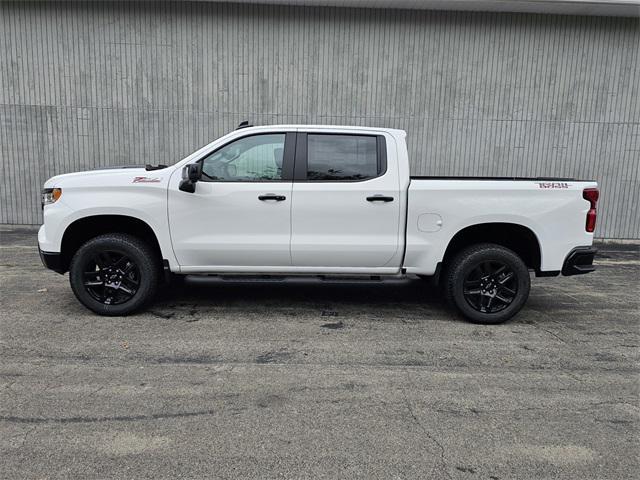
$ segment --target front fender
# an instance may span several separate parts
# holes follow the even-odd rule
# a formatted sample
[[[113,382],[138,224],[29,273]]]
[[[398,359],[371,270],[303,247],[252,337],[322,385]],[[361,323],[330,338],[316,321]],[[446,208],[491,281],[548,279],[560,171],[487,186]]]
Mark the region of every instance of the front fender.
[[[54,204],[45,206],[44,213],[44,224],[39,233],[39,242],[41,250],[49,252],[60,252],[64,235],[69,226],[79,220],[101,215],[117,215],[135,218],[147,224],[156,236],[163,258],[167,260],[172,270],[178,270],[178,264],[173,251],[170,239],[166,205],[166,187],[162,189],[157,188],[144,191],[140,188],[134,198],[121,192],[93,192],[89,195],[76,192],[71,189],[63,190],[63,198]]]

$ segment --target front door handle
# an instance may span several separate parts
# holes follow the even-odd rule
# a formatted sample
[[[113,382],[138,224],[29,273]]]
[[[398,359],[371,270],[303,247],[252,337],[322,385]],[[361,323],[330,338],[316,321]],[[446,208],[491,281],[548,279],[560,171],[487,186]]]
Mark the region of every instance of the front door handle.
[[[379,195],[376,195],[372,196],[366,197],[366,200],[370,202],[378,202],[376,201],[385,202],[392,202],[394,199],[394,197],[388,196]]]
[[[259,195],[258,198],[259,200],[264,201],[274,200],[277,201],[282,201],[286,200],[286,197],[282,195],[270,194],[267,194],[263,195]]]

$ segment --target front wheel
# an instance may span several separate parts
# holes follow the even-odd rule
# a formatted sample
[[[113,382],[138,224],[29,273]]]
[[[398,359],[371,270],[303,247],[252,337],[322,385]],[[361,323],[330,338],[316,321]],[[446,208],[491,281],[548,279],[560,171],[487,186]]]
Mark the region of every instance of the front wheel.
[[[448,300],[461,314],[474,323],[495,324],[505,322],[519,312],[527,300],[530,289],[530,278],[528,268],[517,254],[507,248],[494,244],[478,244],[462,251],[455,256],[447,271],[445,279],[445,294]]]
[[[106,234],[93,238],[81,246],[75,254],[70,264],[69,277],[73,292],[82,304],[97,314],[110,316],[127,315],[141,308],[149,302],[155,293],[159,278],[159,267],[155,252],[145,243],[136,237],[124,234]]]

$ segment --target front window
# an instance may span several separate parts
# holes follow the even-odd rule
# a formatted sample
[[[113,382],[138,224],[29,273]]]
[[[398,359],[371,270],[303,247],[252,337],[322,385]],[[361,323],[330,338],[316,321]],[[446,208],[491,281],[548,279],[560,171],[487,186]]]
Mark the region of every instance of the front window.
[[[276,181],[282,179],[282,167],[284,155],[285,133],[281,134],[270,134],[254,135],[241,138],[230,143],[219,149],[204,159],[202,171],[204,180],[233,182],[244,181],[248,182],[257,181]]]

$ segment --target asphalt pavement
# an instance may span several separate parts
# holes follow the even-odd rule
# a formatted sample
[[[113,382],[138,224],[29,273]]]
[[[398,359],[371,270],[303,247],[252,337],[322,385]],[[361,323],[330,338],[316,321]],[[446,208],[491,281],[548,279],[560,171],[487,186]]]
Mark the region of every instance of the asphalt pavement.
[[[311,280],[268,282],[192,278],[182,289],[165,290],[149,311],[129,317],[105,318],[94,315],[75,301],[66,277],[44,269],[38,259],[34,230],[0,227],[0,478],[270,478],[599,479],[640,478],[640,253],[636,245],[605,249],[597,259],[598,271],[586,276],[534,279],[529,303],[515,319],[504,325],[480,326],[467,323],[447,309],[434,290],[421,280],[360,283]]]

